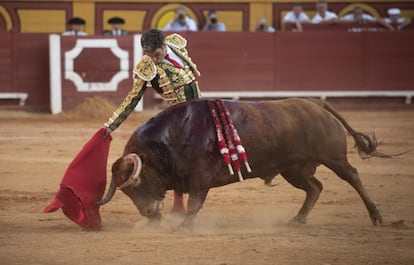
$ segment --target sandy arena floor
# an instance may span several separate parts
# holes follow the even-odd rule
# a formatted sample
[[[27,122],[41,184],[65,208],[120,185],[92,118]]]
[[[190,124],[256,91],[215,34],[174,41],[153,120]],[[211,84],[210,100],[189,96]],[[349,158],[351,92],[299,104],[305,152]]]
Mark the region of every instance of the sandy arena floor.
[[[325,187],[306,225],[288,225],[288,221],[296,214],[304,199],[304,193],[292,187],[279,176],[273,179],[274,187],[264,186],[262,180],[251,180],[211,190],[203,209],[199,213],[193,233],[172,232],[179,221],[168,214],[172,201],[172,191],[167,194],[164,220],[158,229],[146,227],[146,219],[140,216],[135,207],[126,196],[119,192],[109,204],[101,208],[104,228],[100,231],[85,231],[65,217],[61,211],[49,214],[42,213],[43,208],[52,201],[67,166],[86,141],[100,128],[110,112],[102,116],[33,114],[25,112],[0,110],[0,265],[17,264],[86,264],[90,265],[117,264],[177,264],[181,265],[198,264],[212,265],[309,264],[414,264],[414,157],[412,152],[398,158],[361,160],[352,147],[354,142],[349,138],[349,160],[358,170],[365,186],[372,198],[381,206],[385,224],[377,227],[372,226],[365,207],[355,191],[326,168],[320,167],[316,175]],[[387,153],[397,153],[414,149],[414,110],[396,111],[341,111],[355,129],[367,133],[375,133],[381,143],[380,150]],[[113,134],[108,169],[122,152],[123,147],[133,130],[157,112],[146,111],[133,115]]]

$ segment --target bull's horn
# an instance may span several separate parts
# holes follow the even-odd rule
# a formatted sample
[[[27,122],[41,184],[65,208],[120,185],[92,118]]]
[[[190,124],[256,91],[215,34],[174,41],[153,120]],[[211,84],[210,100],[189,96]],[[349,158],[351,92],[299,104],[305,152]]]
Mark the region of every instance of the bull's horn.
[[[97,202],[97,204],[101,206],[109,202],[113,196],[116,190],[116,184],[114,178],[112,178],[111,181],[110,187],[104,198]]]
[[[132,184],[135,186],[136,186],[140,183],[140,179],[139,176],[142,169],[142,161],[140,157],[136,154],[135,153],[131,153],[124,156],[124,160],[129,159],[133,161],[133,170],[128,180],[119,187],[119,189],[122,189]]]

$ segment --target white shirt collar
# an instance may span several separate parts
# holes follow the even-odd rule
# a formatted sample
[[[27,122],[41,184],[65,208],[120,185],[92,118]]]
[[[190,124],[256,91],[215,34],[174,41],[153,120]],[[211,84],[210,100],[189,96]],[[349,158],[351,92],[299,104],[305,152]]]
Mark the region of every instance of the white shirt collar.
[[[176,61],[183,67],[184,67],[184,61],[176,54],[174,52],[168,45],[166,45],[167,51],[167,53],[170,57],[171,58]],[[163,61],[164,63],[171,64],[168,60],[164,59]]]

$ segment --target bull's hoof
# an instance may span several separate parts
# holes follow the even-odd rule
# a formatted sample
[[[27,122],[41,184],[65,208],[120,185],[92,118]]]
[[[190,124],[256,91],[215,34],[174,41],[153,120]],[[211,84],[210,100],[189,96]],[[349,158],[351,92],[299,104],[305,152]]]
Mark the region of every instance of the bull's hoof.
[[[290,220],[289,223],[291,225],[306,224],[306,218],[304,217],[298,216],[296,216]]]
[[[186,217],[180,225],[179,228],[181,230],[186,230],[192,232],[194,225],[194,216],[191,216],[187,215]]]
[[[381,213],[377,206],[371,211],[370,210],[370,215],[371,221],[374,226],[378,225],[382,225],[383,223],[383,218]]]
[[[186,209],[184,208],[172,208],[170,214],[176,216],[180,217],[184,217],[186,214]]]
[[[182,225],[177,226],[175,230],[174,229],[174,233],[185,234],[192,234],[193,232],[193,227],[191,226],[189,226],[181,224]]]
[[[148,218],[148,225],[155,226],[159,226],[161,222],[161,214],[157,214],[157,215],[152,216]]]

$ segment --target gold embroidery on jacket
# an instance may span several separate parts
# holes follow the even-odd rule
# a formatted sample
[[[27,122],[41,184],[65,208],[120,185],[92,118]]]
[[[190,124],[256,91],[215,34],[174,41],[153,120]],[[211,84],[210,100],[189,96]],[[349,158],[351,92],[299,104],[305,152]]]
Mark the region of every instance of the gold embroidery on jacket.
[[[176,33],[173,34],[169,35],[165,38],[165,40],[166,42],[172,45],[176,48],[178,49],[182,49],[186,47],[187,43],[187,40],[180,35]]]
[[[157,65],[157,72],[161,78],[162,75],[166,77],[158,79],[158,85],[163,91],[160,95],[162,99],[166,100],[171,105],[181,102],[186,101],[185,95],[183,87],[185,85],[194,82],[195,78],[194,74],[190,68],[179,69],[169,64],[162,63]]]
[[[153,80],[158,73],[159,78],[157,82],[162,91],[159,95],[171,105],[181,102],[186,101],[186,97],[184,91],[184,86],[196,82],[196,76],[200,76],[197,66],[193,63],[186,50],[187,40],[178,34],[174,33],[166,37],[165,43],[171,48],[175,54],[183,60],[184,65],[184,69],[177,68],[169,64],[163,63],[155,65],[149,56],[144,55],[133,71],[134,84],[131,90],[124,100],[114,112],[105,125],[113,131],[123,122],[140,100],[144,91],[143,89],[152,85],[149,81]],[[198,95],[200,95],[199,89],[197,83],[195,83]]]
[[[145,81],[150,81],[156,76],[157,70],[156,66],[149,56],[145,55],[144,55],[140,61],[135,67],[134,72],[133,70],[134,76],[134,78],[139,78],[144,80]]]

